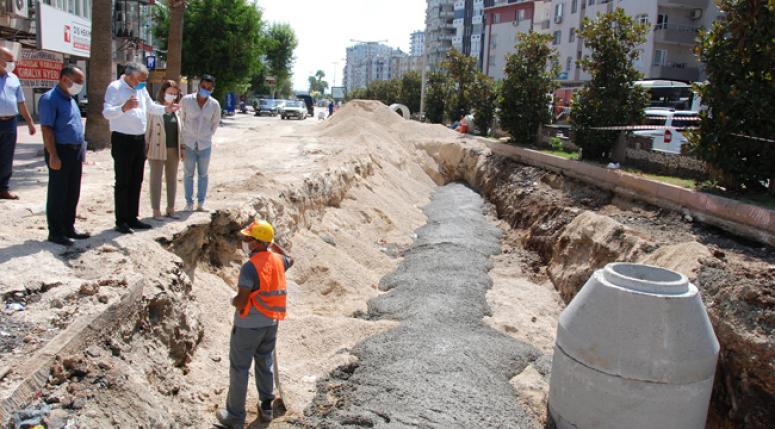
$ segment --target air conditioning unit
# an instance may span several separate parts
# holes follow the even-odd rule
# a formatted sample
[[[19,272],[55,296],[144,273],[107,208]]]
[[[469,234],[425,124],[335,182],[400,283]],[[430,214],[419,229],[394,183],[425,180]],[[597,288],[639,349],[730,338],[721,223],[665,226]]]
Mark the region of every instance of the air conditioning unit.
[[[690,15],[691,19],[696,20],[698,20],[702,18],[703,14],[703,9],[699,8],[696,8],[692,10]]]
[[[8,0],[11,6],[8,10],[18,17],[29,18],[29,9],[28,0]]]

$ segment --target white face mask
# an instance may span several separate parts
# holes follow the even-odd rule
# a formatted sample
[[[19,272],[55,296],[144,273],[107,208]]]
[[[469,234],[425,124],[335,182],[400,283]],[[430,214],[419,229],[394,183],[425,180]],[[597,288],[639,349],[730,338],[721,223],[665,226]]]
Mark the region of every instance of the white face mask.
[[[5,68],[7,72],[13,72],[15,69],[15,62],[6,62],[6,64]]]
[[[173,94],[165,94],[165,96],[164,98],[166,103],[171,103],[175,101],[177,97],[177,95]]]
[[[73,82],[71,87],[67,88],[70,95],[74,96],[78,94],[82,91],[84,85]]]
[[[248,256],[252,255],[251,254],[251,250],[248,244],[248,243],[243,241],[242,244],[241,242],[243,252]]]

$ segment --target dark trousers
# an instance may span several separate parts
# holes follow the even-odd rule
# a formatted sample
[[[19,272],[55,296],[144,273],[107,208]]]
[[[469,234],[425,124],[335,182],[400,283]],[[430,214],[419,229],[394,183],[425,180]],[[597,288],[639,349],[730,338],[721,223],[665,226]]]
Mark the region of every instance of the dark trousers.
[[[111,133],[111,153],[114,160],[115,180],[115,208],[116,224],[120,225],[125,223],[130,224],[137,221],[139,213],[139,201],[143,179],[146,156],[144,135],[130,135],[115,132]]]
[[[17,120],[15,119],[0,121],[0,192],[5,192],[9,190],[9,183],[12,173],[12,168],[17,138]]]
[[[61,166],[60,170],[54,170],[49,167],[49,178],[46,210],[49,232],[51,237],[67,235],[74,232],[74,227],[76,215],[76,210],[80,196],[83,158],[82,145],[62,145],[56,144],[57,155],[61,161]],[[45,156],[46,163],[49,164],[49,155],[46,151]]]

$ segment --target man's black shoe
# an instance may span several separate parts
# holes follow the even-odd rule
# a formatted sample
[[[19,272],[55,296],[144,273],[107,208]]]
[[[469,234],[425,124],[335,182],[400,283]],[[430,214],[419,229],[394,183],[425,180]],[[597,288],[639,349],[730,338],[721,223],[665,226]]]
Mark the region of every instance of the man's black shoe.
[[[81,240],[90,238],[90,234],[85,232],[80,232],[76,230],[74,230],[67,234],[65,236],[72,239]]]
[[[144,223],[138,220],[135,220],[135,221],[128,223],[128,226],[133,229],[138,230],[145,230],[153,228],[150,224]]]
[[[56,235],[58,236],[49,236],[47,241],[57,244],[65,246],[70,246],[74,245],[74,241],[70,238],[60,235]]]
[[[115,230],[120,233],[125,234],[132,234],[133,230],[130,228],[128,224],[124,223],[116,225]]]

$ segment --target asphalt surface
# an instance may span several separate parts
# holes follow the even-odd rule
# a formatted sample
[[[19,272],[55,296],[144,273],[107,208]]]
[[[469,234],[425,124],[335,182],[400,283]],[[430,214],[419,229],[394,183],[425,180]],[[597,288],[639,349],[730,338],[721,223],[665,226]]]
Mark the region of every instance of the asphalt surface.
[[[319,382],[316,399],[306,411],[302,426],[318,428],[370,427],[379,428],[531,428],[540,426],[518,402],[509,380],[541,355],[536,349],[493,330],[482,323],[482,318],[490,312],[484,296],[492,284],[488,272],[491,268],[490,256],[500,253],[499,230],[485,217],[482,197],[463,185],[451,184],[438,189],[429,205],[424,208],[429,223],[417,231],[418,237],[397,270],[381,280],[380,288],[389,292],[369,301],[367,318],[396,320],[401,322],[397,328],[366,339],[350,351],[359,358],[356,364],[338,368],[326,379]]]

